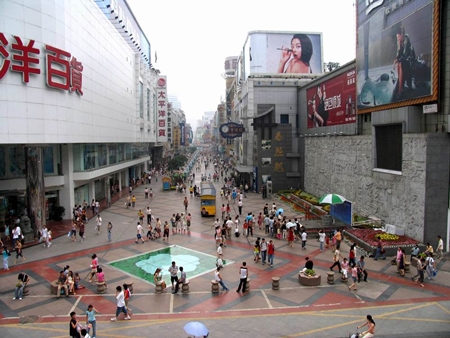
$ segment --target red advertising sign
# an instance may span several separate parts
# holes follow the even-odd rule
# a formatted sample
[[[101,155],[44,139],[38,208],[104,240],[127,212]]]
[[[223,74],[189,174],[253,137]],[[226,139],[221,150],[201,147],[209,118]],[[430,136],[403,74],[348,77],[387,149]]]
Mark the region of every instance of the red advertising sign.
[[[307,90],[307,97],[308,105],[307,109],[308,115],[308,119],[307,128],[313,128],[346,124],[352,123],[356,123],[356,108],[355,104],[356,88],[356,71],[354,69],[323,82]]]
[[[22,78],[24,83],[30,83],[30,74],[41,74],[40,61],[38,57],[41,53],[40,49],[34,46],[35,40],[30,40],[26,44],[19,36],[13,36],[9,42],[4,33],[0,33],[0,80],[4,77],[9,69],[13,72],[22,73]],[[83,95],[82,82],[82,78],[83,64],[68,52],[49,45],[45,45],[46,61],[46,81],[48,86],[54,88],[69,91],[76,91],[79,95]],[[6,50],[9,45],[10,51]]]

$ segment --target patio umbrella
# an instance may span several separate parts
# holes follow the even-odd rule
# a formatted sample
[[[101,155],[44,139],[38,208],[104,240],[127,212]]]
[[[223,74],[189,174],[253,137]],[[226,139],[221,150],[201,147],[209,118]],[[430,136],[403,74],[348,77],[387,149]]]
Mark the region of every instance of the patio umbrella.
[[[197,322],[188,322],[184,327],[184,329],[187,334],[192,335],[195,337],[200,337],[207,336],[209,333],[209,331],[203,323]]]
[[[332,204],[332,205],[336,204],[340,204],[344,203],[345,200],[346,202],[346,198],[340,195],[336,194],[326,194],[319,199],[319,203],[322,204]]]

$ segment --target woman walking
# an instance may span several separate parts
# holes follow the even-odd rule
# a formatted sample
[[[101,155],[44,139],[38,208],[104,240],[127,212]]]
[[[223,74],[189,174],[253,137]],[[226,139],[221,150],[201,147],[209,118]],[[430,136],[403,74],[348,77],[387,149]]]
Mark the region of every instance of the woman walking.
[[[95,314],[98,313],[99,313],[97,309],[96,310],[92,304],[89,304],[86,313],[86,319],[87,333],[90,334],[90,330],[92,327],[92,337],[96,337],[96,319]]]
[[[99,236],[101,228],[102,224],[102,219],[100,215],[101,214],[98,214],[96,220],[96,227],[97,233]]]
[[[16,264],[19,257],[22,257],[22,262],[24,262],[26,260],[23,255],[22,243],[19,241],[17,241],[16,244],[15,248],[16,254],[16,260],[15,258],[14,264]]]
[[[352,266],[351,264],[351,275],[353,283],[347,288],[351,291],[353,287],[356,292],[356,286],[358,275],[358,270],[357,266],[353,264]]]

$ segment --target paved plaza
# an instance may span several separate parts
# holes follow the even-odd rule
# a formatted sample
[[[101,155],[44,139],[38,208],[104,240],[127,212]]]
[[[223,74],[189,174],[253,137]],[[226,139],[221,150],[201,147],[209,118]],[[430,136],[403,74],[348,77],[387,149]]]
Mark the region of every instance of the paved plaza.
[[[322,253],[314,236],[310,236],[305,251],[297,241],[294,248],[289,248],[285,240],[274,240],[276,248],[274,267],[253,263],[252,246],[257,236],[265,237],[264,230],[255,229],[255,237],[240,236],[227,241],[224,256],[227,263],[221,274],[230,291],[212,295],[210,282],[214,277],[215,266],[206,258],[217,256],[212,226],[215,219],[200,217],[200,200],[190,198],[188,211],[193,215],[190,233],[171,235],[168,242],[159,240],[136,244],[135,240],[138,211],[151,207],[154,216],[168,222],[173,213],[184,212],[183,196],[161,190],[161,183],[153,181],[151,185],[145,185],[133,190],[137,197],[137,207],[126,209],[123,197],[102,213],[103,227],[101,235],[95,233],[95,220],[90,220],[86,227],[86,241],[71,242],[68,236],[57,237],[49,249],[37,244],[24,250],[27,262],[13,265],[14,257],[10,257],[10,271],[0,273],[0,338],[34,337],[69,337],[69,313],[74,310],[83,324],[88,304],[93,304],[100,313],[97,317],[97,337],[188,337],[182,328],[188,321],[202,321],[210,330],[210,337],[248,336],[253,337],[347,337],[350,332],[363,323],[366,315],[370,313],[376,322],[376,337],[450,337],[450,262],[446,259],[438,260],[438,273],[434,280],[425,282],[425,289],[411,281],[415,268],[402,279],[388,259],[375,261],[367,257],[368,281],[357,285],[358,291],[348,292],[348,285],[338,280],[333,285],[327,284],[326,273],[331,265],[332,255],[330,249]],[[154,285],[147,281],[145,273],[136,276],[109,264],[113,262],[162,249],[170,246],[180,247],[194,257],[199,252],[201,269],[195,277],[188,275],[190,290],[189,294],[154,293]],[[86,288],[67,298],[56,299],[50,292],[50,284],[66,264],[75,272],[79,272]],[[131,321],[109,322],[116,309],[114,293],[115,286],[133,282],[134,291],[129,305],[133,312]],[[297,215],[292,209],[275,198],[264,200],[257,194],[250,193],[244,200],[243,215],[252,212],[259,215],[265,203],[277,202],[289,217]],[[88,282],[92,253],[97,253],[108,283],[107,293],[100,295],[96,291],[96,285]],[[303,267],[305,255],[314,260],[314,270],[322,275],[321,287],[302,287],[298,281],[298,272]],[[17,275],[23,270],[31,277],[30,294],[19,301],[13,299]],[[235,293],[239,280],[239,266],[244,261],[248,264],[251,289],[247,294]],[[107,241],[106,224],[110,221],[113,225],[112,242]],[[153,187],[153,199],[144,199],[144,186]],[[271,290],[273,276],[280,276],[280,290]],[[341,249],[342,256],[348,256],[349,247],[345,243]],[[238,205],[232,205],[232,215],[236,214]],[[222,202],[218,193],[218,204]]]

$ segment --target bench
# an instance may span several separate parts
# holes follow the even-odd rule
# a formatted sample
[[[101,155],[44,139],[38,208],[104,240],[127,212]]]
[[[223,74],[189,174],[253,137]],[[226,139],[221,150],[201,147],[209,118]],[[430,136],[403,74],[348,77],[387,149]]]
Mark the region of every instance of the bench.
[[[405,259],[404,263],[404,267],[405,273],[409,273],[410,271],[410,267],[411,263],[410,261],[406,261]]]
[[[249,292],[250,290],[250,278],[247,278],[245,285],[244,292]]]
[[[187,281],[183,282],[181,291],[184,295],[185,294],[189,293],[189,285],[190,281],[189,280],[185,280]]]
[[[272,289],[275,290],[279,290],[280,286],[279,281],[280,283],[280,277],[273,277],[271,278],[272,280]]]
[[[327,283],[330,284],[334,284],[334,276],[336,274],[332,271],[327,271]]]
[[[97,292],[98,294],[102,294],[106,292],[106,286],[105,282],[98,282],[96,283],[97,287]]]
[[[57,279],[53,281],[52,281],[50,286],[50,290],[51,294],[59,296],[57,295],[58,285],[58,279]],[[61,288],[61,294],[64,294],[65,292],[65,290],[62,286]],[[69,294],[73,294],[73,292],[69,292]],[[68,285],[67,288],[69,287]]]
[[[163,293],[162,282],[160,281],[158,282],[156,282],[155,285],[155,294],[161,294]]]
[[[211,280],[211,292],[214,293],[219,293],[219,283],[215,280]]]

